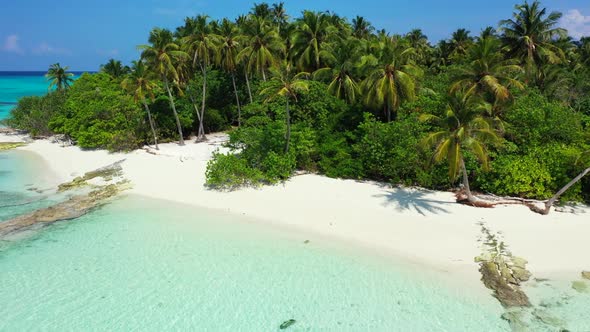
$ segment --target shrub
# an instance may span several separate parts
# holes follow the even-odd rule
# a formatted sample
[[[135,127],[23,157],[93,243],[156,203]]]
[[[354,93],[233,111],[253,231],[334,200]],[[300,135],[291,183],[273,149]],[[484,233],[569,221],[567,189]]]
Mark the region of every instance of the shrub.
[[[10,127],[27,131],[32,137],[53,135],[53,131],[50,129],[49,124],[53,118],[63,112],[66,96],[65,92],[51,92],[44,96],[40,97],[34,96],[21,98],[15,108],[11,111],[10,116],[5,123]]]
[[[211,188],[229,190],[244,186],[257,185],[265,182],[266,177],[264,175],[261,171],[249,166],[247,160],[242,157],[242,156],[234,154],[228,154],[214,153],[212,159],[208,161],[206,172],[206,185]]]
[[[143,114],[131,96],[125,94],[120,85],[115,82],[105,73],[93,74],[84,73],[69,89],[65,105],[65,111],[57,115],[50,123],[50,127],[57,132],[69,135],[81,148],[101,148],[115,150],[127,150],[137,147],[140,141],[139,136],[143,122]]]

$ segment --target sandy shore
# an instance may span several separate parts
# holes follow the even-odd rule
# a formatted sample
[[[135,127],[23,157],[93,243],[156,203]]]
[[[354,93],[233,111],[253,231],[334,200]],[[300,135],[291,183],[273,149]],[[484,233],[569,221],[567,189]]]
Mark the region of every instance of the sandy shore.
[[[508,206],[491,209],[474,208],[455,204],[453,193],[391,188],[376,183],[332,179],[315,175],[299,175],[284,184],[256,189],[251,188],[230,192],[208,191],[204,186],[206,165],[211,155],[225,139],[225,134],[209,135],[209,142],[196,144],[190,141],[183,148],[173,143],[161,145],[157,155],[140,150],[125,154],[110,154],[105,151],[82,151],[76,147],[65,147],[47,140],[39,140],[19,149],[37,153],[46,160],[54,184],[64,182],[84,173],[123,159],[124,176],[133,182],[131,193],[203,207],[218,209],[319,235],[353,243],[381,253],[389,253],[432,266],[442,271],[471,274],[475,280],[479,279],[475,257],[481,254],[481,222],[492,231],[501,235],[514,255],[526,258],[529,262],[529,269],[537,279],[561,276],[575,280],[582,270],[590,270],[590,222],[587,208],[578,208],[570,212],[553,212],[548,216],[536,215],[523,206]],[[24,138],[17,136],[0,135],[0,141],[16,141]]]

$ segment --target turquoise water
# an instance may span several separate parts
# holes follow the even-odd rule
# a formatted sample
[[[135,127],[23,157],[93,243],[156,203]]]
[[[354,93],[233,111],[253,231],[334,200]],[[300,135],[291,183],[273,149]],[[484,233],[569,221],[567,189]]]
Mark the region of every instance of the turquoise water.
[[[443,286],[435,276],[397,264],[389,259],[374,257],[314,238],[266,228],[261,225],[220,213],[137,197],[127,197],[74,221],[59,223],[46,229],[29,239],[5,243],[0,252],[0,331],[39,330],[59,331],[66,330],[131,330],[276,331],[285,320],[296,319],[291,331],[505,331],[509,328],[499,317],[500,307],[492,298],[471,296],[465,289]]]
[[[6,152],[0,152],[0,222],[39,208],[48,206],[54,203],[59,199],[57,195],[53,194],[55,190],[46,185],[47,180],[43,175],[43,163],[42,159],[33,153],[20,151],[8,151]]]
[[[15,107],[18,100],[24,96],[40,96],[47,93],[48,83],[41,72],[21,72],[5,73],[0,72],[0,121],[9,115],[10,110]]]
[[[0,239],[0,331],[126,331],[130,330],[153,331],[182,330],[218,331],[276,331],[283,322],[293,318],[297,322],[286,331],[509,331],[509,325],[500,318],[503,309],[476,280],[463,283],[450,281],[448,275],[327,240],[271,227],[232,215],[129,195],[75,220],[61,222],[14,237]],[[44,163],[38,156],[22,151],[0,152],[0,222],[62,200],[48,186]],[[590,294],[579,294],[571,289],[571,281],[534,283],[527,289],[535,306],[524,316],[531,325],[529,331],[559,331],[535,318],[535,310],[545,310],[544,316],[558,321],[570,331],[590,331],[587,320]],[[3,77],[0,72],[0,101],[15,100],[24,95],[45,93],[46,83],[42,76],[14,78]],[[5,113],[6,105],[0,105],[0,119]],[[3,89],[20,85],[23,89]]]
[[[41,96],[47,93],[49,85],[49,83],[44,76],[45,72],[0,72],[0,120],[5,119],[9,114],[11,109],[15,107],[19,99],[25,96]],[[74,78],[78,77],[80,73],[75,73]]]

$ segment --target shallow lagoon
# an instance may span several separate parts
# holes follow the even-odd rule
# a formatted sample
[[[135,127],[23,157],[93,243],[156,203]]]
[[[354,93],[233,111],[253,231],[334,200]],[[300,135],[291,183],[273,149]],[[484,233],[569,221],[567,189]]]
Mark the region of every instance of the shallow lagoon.
[[[0,308],[0,330],[184,330],[188,329],[261,331],[276,330],[286,320],[295,319],[296,323],[288,329],[295,331],[327,330],[498,331],[508,330],[507,324],[500,319],[501,309],[493,298],[448,285],[442,286],[436,275],[383,258],[373,257],[338,244],[280,230],[275,230],[222,213],[139,197],[130,195],[77,220],[55,224],[25,239],[4,242],[0,250],[0,295],[4,304]]]

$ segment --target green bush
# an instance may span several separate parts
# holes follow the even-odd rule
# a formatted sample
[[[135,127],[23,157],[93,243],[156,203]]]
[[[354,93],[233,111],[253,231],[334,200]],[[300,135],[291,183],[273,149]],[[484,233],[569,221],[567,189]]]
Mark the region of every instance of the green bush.
[[[39,96],[24,97],[20,99],[16,107],[11,111],[10,116],[5,122],[10,127],[27,131],[32,137],[45,136],[49,136],[54,133],[49,127],[49,123],[64,110],[64,106],[66,99],[65,92],[51,92],[44,96],[38,97]]]
[[[208,161],[206,172],[206,185],[211,188],[229,190],[245,186],[257,185],[265,182],[266,176],[259,170],[251,167],[246,159],[238,155],[232,154],[228,154],[214,153],[212,159]]]

